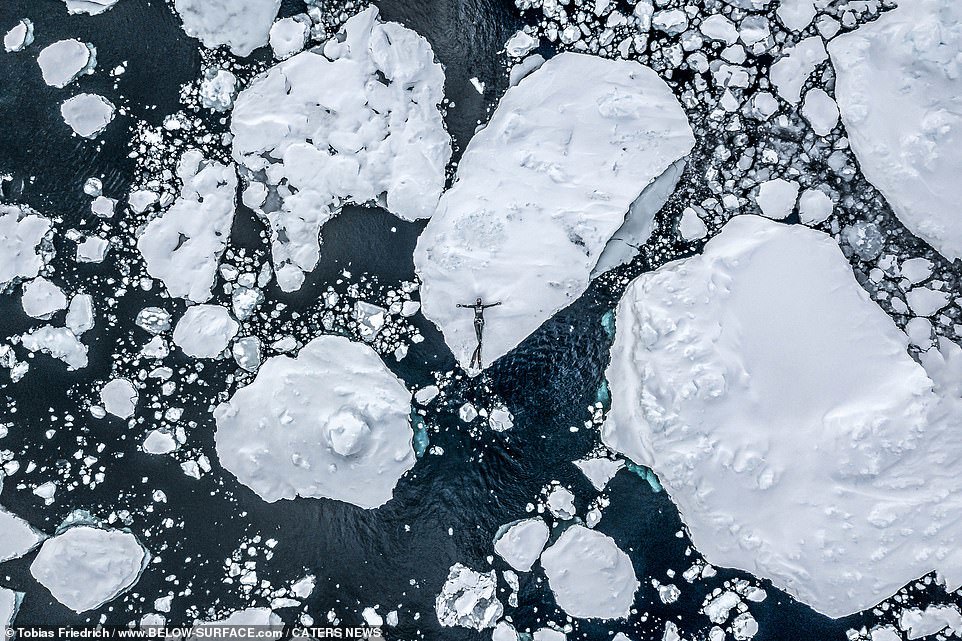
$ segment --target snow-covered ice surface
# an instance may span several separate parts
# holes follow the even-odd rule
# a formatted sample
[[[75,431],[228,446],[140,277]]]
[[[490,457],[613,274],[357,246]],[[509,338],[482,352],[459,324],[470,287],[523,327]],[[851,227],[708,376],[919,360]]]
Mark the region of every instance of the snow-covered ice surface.
[[[16,280],[35,278],[46,261],[41,246],[51,230],[52,224],[49,219],[28,208],[4,204],[0,204],[0,289],[4,289]]]
[[[113,529],[105,529],[88,525],[76,525],[45,541],[31,566],[31,574],[62,604],[78,613],[94,609],[114,599],[134,585],[151,557],[133,534]]]
[[[503,606],[497,596],[497,582],[495,570],[485,573],[475,571],[457,562],[451,569],[436,602],[436,614],[441,626],[458,626],[480,630],[493,627],[503,611]]]
[[[197,358],[215,358],[225,350],[238,331],[239,325],[231,316],[227,309],[218,305],[203,304],[190,307],[176,324],[173,334],[173,342],[188,355]]]
[[[91,72],[96,64],[96,54],[95,49],[91,44],[82,42],[76,39],[67,39],[51,43],[39,53],[37,60],[44,80],[48,85],[59,88],[63,88],[72,82],[82,74]]]
[[[92,138],[98,136],[110,123],[113,119],[115,114],[115,106],[107,99],[99,95],[87,93],[81,93],[64,101],[60,109],[64,122],[78,135],[85,138]]]
[[[501,528],[496,536],[494,547],[495,552],[516,570],[523,572],[529,571],[540,555],[549,538],[550,532],[546,523],[540,518],[532,518],[505,525]]]
[[[958,206],[962,196],[962,186],[956,178],[962,168],[962,74],[962,4],[939,0],[917,0],[903,3],[874,22],[834,39],[828,47],[838,78],[836,85],[838,104],[854,151],[867,179],[883,193],[900,221],[949,259],[962,258],[962,226],[958,219]]]
[[[427,40],[396,23],[381,21],[373,7],[348,20],[339,34],[319,48],[301,53],[271,68],[237,96],[231,123],[234,159],[249,171],[244,203],[262,213],[271,225],[274,266],[279,284],[284,291],[296,291],[319,260],[319,229],[347,203],[377,203],[406,221],[432,216],[444,183],[444,170],[450,156],[450,141],[437,108],[443,97],[444,74]]]
[[[280,7],[282,0],[174,0],[174,6],[183,21],[183,28],[188,35],[198,38],[207,47],[227,46],[234,55],[247,56],[257,48],[267,44],[270,29]]]
[[[120,0],[64,0],[69,14],[77,14],[98,15],[112,8]]]
[[[421,283],[422,312],[438,326],[459,363],[467,367],[476,344],[472,312],[456,307],[480,299],[485,303],[502,303],[486,312],[485,364],[505,355],[548,318],[582,294],[603,250],[625,221],[630,206],[649,184],[691,151],[695,141],[684,112],[663,81],[653,71],[633,62],[607,60],[568,52],[553,58],[505,94],[488,124],[470,142],[459,165],[456,184],[443,195],[437,211],[420,238],[414,256]]]
[[[411,395],[371,348],[342,337],[322,336],[303,346],[296,357],[281,355],[270,358],[262,365],[254,381],[215,410],[217,451],[221,464],[266,501],[304,497],[328,497],[366,508],[377,508],[389,500],[399,478],[414,465],[413,435],[409,420]]]
[[[768,579],[822,613],[838,617],[873,606],[916,577],[938,569],[954,587],[962,581],[958,493],[959,482],[949,464],[962,448],[962,440],[950,421],[942,420],[932,381],[907,353],[907,339],[858,285],[836,243],[824,234],[751,216],[735,217],[699,256],[673,263],[640,277],[630,286],[618,308],[616,338],[607,375],[612,391],[612,409],[603,430],[604,443],[656,471],[678,507],[700,551],[713,563],[745,569]]]
[[[570,616],[585,618],[614,619],[628,616],[639,586],[630,558],[620,549],[612,538],[600,532],[578,525],[572,525],[542,554],[541,559],[551,589],[559,606]]]

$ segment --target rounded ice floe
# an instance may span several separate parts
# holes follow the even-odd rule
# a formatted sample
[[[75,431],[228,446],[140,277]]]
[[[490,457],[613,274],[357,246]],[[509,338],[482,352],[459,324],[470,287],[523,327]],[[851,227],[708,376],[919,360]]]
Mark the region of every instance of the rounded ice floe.
[[[123,419],[133,416],[138,398],[138,391],[128,379],[118,378],[110,381],[101,388],[100,393],[101,402],[106,412]]]
[[[0,204],[0,290],[7,288],[12,282],[21,279],[36,278],[47,259],[40,247],[52,228],[51,221],[25,206],[21,206]]]
[[[450,143],[438,106],[443,98],[444,75],[426,39],[398,24],[380,22],[376,7],[349,18],[340,33],[319,49],[302,52],[266,71],[238,95],[232,114],[233,158],[252,172],[266,172],[265,178],[251,178],[253,182],[267,182],[258,193],[277,196],[266,200],[270,207],[255,207],[270,223],[273,259],[279,286],[286,291],[297,290],[319,259],[319,230],[347,201],[360,204],[375,202],[406,221],[432,216],[445,182],[444,171],[451,154]]]
[[[78,135],[85,138],[93,138],[99,135],[110,123],[113,119],[115,111],[114,105],[104,97],[95,94],[81,93],[65,101],[61,106],[61,114],[66,124]]]
[[[52,43],[43,49],[40,53],[37,60],[46,84],[55,87],[62,88],[69,84],[80,75],[91,72],[96,64],[95,50],[93,46],[74,39],[67,39]]]
[[[239,326],[226,308],[216,305],[204,305],[191,306],[176,324],[173,334],[173,342],[180,347],[185,354],[197,358],[215,358],[223,352],[237,333]]]
[[[828,49],[837,74],[836,96],[852,149],[866,178],[880,190],[904,225],[949,259],[962,258],[962,223],[957,213],[962,194],[962,112],[962,3],[939,0],[915,0],[901,3],[897,9],[883,13],[877,20],[833,39]]]
[[[307,42],[310,33],[311,23],[310,19],[306,14],[284,18],[275,22],[270,29],[269,41],[274,57],[280,60],[284,60],[303,50]]]
[[[69,14],[85,14],[93,16],[98,15],[112,8],[119,0],[64,0]]]
[[[28,316],[39,319],[48,319],[56,312],[64,309],[67,305],[67,300],[62,290],[55,284],[43,277],[38,277],[24,284],[21,301],[23,310]]]
[[[549,586],[559,607],[571,616],[581,618],[615,619],[628,616],[637,590],[640,586],[630,559],[609,536],[581,525],[572,525],[541,555],[541,563],[548,578]]]
[[[448,577],[436,599],[436,614],[440,625],[448,627],[460,626],[480,630],[493,627],[503,612],[503,606],[497,597],[497,580],[495,569],[485,573],[477,572],[457,562],[450,568]]]
[[[486,310],[483,363],[487,365],[511,350],[556,312],[570,304],[586,290],[591,276],[613,237],[635,236],[632,245],[646,242],[651,222],[660,206],[642,209],[637,217],[629,214],[634,202],[692,150],[695,140],[684,111],[666,83],[652,70],[634,61],[617,61],[573,53],[561,53],[506,92],[488,124],[472,138],[459,165],[456,184],[442,196],[438,210],[419,239],[414,262],[423,284],[421,291],[422,312],[442,330],[445,340],[462,366],[468,366],[477,344],[473,312],[457,306],[481,301],[502,304]],[[670,180],[666,190],[669,195],[675,183]]]
[[[212,48],[224,45],[228,46],[233,54],[241,57],[248,56],[255,49],[267,44],[269,31],[281,5],[281,0],[174,0],[174,7],[182,19],[184,31],[190,36],[200,39],[205,47]]]
[[[371,347],[336,336],[320,336],[303,347],[296,358],[280,355],[265,360],[252,384],[238,390],[230,400],[216,408],[216,447],[221,464],[266,501],[304,497],[327,497],[367,508],[377,508],[389,500],[400,477],[414,465],[413,432],[410,423],[411,395],[398,378],[389,371]]]
[[[834,100],[827,92],[820,88],[814,88],[806,93],[802,110],[802,114],[809,122],[816,134],[820,136],[826,136],[831,133],[839,121],[839,112],[838,107]]]
[[[802,223],[809,225],[819,224],[825,221],[831,216],[834,211],[834,204],[831,198],[825,193],[818,189],[808,189],[801,194],[798,205],[799,217]]]
[[[78,613],[95,609],[119,596],[135,584],[149,561],[149,555],[133,534],[119,530],[99,528],[87,525],[79,525],[70,528],[44,542],[30,568],[32,576],[42,585],[63,605]]]
[[[962,438],[933,391],[933,381],[907,353],[907,338],[862,289],[834,239],[806,227],[783,225],[755,216],[737,216],[707,245],[703,255],[671,263],[632,282],[619,306],[611,364],[607,372],[613,400],[601,437],[608,446],[653,469],[677,505],[697,547],[711,564],[744,569],[775,584],[825,615],[839,617],[870,608],[915,578],[937,569],[954,589],[962,582],[962,483],[947,462],[962,455]],[[944,369],[957,373],[961,359],[952,358]]]
[[[540,555],[549,537],[550,531],[543,519],[537,517],[511,523],[499,529],[494,542],[494,549],[497,554],[516,570],[523,572],[529,571]]]
[[[33,23],[27,18],[21,20],[5,34],[3,42],[4,46],[6,52],[16,52],[21,51],[33,43],[34,38]]]
[[[756,202],[764,216],[777,220],[785,219],[794,211],[800,188],[797,182],[777,178],[762,183],[755,198]]]

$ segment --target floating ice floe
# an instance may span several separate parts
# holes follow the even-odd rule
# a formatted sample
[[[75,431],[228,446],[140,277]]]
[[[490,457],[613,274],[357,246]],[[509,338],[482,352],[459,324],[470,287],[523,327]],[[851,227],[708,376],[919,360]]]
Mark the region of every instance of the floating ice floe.
[[[559,607],[571,616],[581,618],[615,619],[627,617],[630,612],[636,592],[640,586],[630,559],[617,545],[612,538],[600,532],[575,524],[566,529],[555,543],[545,550],[541,557],[541,563],[548,578],[548,583]]]
[[[5,52],[16,52],[21,51],[30,45],[34,39],[34,30],[32,21],[28,19],[22,19],[5,34],[3,41]]]
[[[98,15],[112,8],[119,0],[64,0],[69,14],[77,14]]]
[[[279,60],[284,60],[303,50],[309,38],[311,27],[311,20],[305,13],[299,16],[287,17],[275,22],[270,29],[269,41],[274,57]]]
[[[933,570],[941,571],[953,591],[962,581],[961,483],[950,462],[962,453],[962,435],[943,414],[958,418],[959,409],[938,400],[927,372],[907,355],[907,338],[859,286],[836,242],[825,234],[799,226],[781,225],[756,216],[737,216],[707,244],[703,255],[671,263],[634,281],[619,304],[615,342],[607,375],[613,403],[602,432],[605,444],[654,470],[676,503],[697,547],[712,564],[744,569],[775,584],[825,615],[839,617],[870,608],[911,580]],[[942,397],[957,400],[962,357],[931,349],[930,375],[942,371]]]
[[[218,111],[229,111],[233,106],[237,91],[237,77],[231,72],[224,69],[216,69],[205,76],[200,85],[199,94],[204,107]]]
[[[7,628],[12,625],[21,604],[24,594],[10,589],[0,587],[0,633],[6,638],[12,638]]]
[[[51,592],[55,599],[65,606],[79,613],[95,609],[119,596],[136,583],[151,557],[133,534],[113,529],[104,529],[88,525],[76,525],[45,541],[31,566],[31,573],[37,581]]]
[[[816,87],[806,93],[802,110],[803,116],[808,120],[816,134],[820,136],[826,136],[830,134],[839,122],[839,112],[838,107],[833,98],[823,89]]]
[[[248,56],[255,49],[267,44],[270,29],[281,5],[281,0],[174,0],[174,7],[182,19],[184,31],[189,35],[199,39],[208,49],[224,45],[228,46],[233,54],[241,57]]]
[[[181,194],[168,211],[149,222],[138,239],[137,246],[145,260],[148,274],[163,281],[169,294],[199,303],[206,302],[211,297],[220,258],[226,248],[234,217],[237,178],[234,166],[206,160],[200,151],[190,150],[182,155],[176,171],[182,185]]]
[[[110,123],[113,119],[115,111],[114,105],[104,97],[94,94],[82,93],[66,100],[61,106],[61,114],[66,124],[78,135],[85,138],[93,138],[99,135]]]
[[[279,286],[285,291],[297,290],[319,259],[319,231],[324,223],[339,212],[344,203],[377,203],[406,221],[432,216],[444,184],[444,171],[451,154],[450,143],[438,106],[443,98],[444,75],[426,39],[396,23],[382,23],[373,7],[349,19],[339,34],[320,49],[302,52],[268,70],[242,91],[235,102],[231,124],[234,160],[248,169],[248,185],[244,197],[245,204],[262,214],[270,224],[273,261]]]
[[[882,14],[878,20],[834,39],[828,48],[837,74],[836,97],[852,148],[867,179],[880,190],[904,225],[950,260],[962,257],[962,224],[958,216],[958,205],[962,198],[962,183],[957,179],[962,169],[962,4],[940,0],[914,0]]]
[[[437,212],[418,241],[414,262],[423,284],[421,292],[422,312],[441,329],[456,358],[466,367],[476,346],[472,312],[456,306],[481,300],[502,305],[486,310],[485,364],[507,353],[551,316],[583,294],[604,250],[623,225],[650,233],[650,223],[658,208],[639,217],[628,216],[632,203],[660,176],[691,151],[695,141],[684,112],[666,84],[651,69],[631,61],[616,61],[566,52],[551,59],[505,94],[487,126],[472,138],[459,165],[457,183],[443,195]],[[634,244],[648,240],[646,236],[632,239]]]
[[[767,181],[760,185],[755,200],[764,216],[777,220],[785,219],[794,211],[800,188],[797,182],[777,178]]]
[[[783,57],[774,63],[770,70],[770,78],[778,93],[782,98],[793,105],[797,105],[801,99],[801,92],[805,83],[817,66],[829,58],[822,38],[818,36],[812,36],[803,40],[793,47],[785,50]]]
[[[106,412],[120,418],[125,419],[133,416],[139,396],[137,390],[129,380],[122,378],[116,378],[105,384],[100,391],[101,402]]]
[[[43,534],[36,530],[24,520],[0,507],[0,563],[21,557],[39,545],[45,538]],[[3,608],[0,604],[0,627],[5,621],[2,614]],[[0,491],[3,485],[2,477],[0,477]]]
[[[78,337],[68,327],[57,327],[46,325],[22,335],[20,340],[23,347],[32,352],[43,352],[64,362],[69,372],[86,367],[88,362],[87,353],[87,347],[81,343]]]
[[[255,626],[259,628],[266,628],[260,631],[269,634],[272,628],[278,632],[284,627],[283,620],[269,608],[249,608],[234,612],[223,618],[214,621],[194,622],[194,638],[204,638],[214,636],[221,627],[225,626]]]
[[[497,578],[494,570],[484,573],[477,572],[457,562],[450,570],[446,581],[436,599],[436,612],[439,623],[443,626],[451,627],[458,626],[480,630],[493,627],[503,612],[503,606],[497,597]]]
[[[180,347],[184,353],[195,358],[215,358],[225,350],[238,331],[239,325],[231,316],[227,309],[218,305],[201,304],[189,307],[174,328],[173,342]]]
[[[495,537],[494,551],[512,567],[520,572],[528,572],[538,559],[550,535],[549,528],[543,519],[536,517],[511,523],[501,527]]]
[[[574,461],[574,463],[588,479],[596,490],[603,491],[611,479],[616,475],[618,471],[624,467],[624,461],[620,460],[614,460],[602,457]]]
[[[96,65],[96,49],[90,44],[74,39],[67,39],[51,43],[41,51],[37,59],[45,84],[62,89],[81,75],[92,72]]]
[[[29,316],[39,319],[48,319],[55,313],[67,307],[67,300],[62,290],[55,284],[43,277],[38,277],[24,284],[21,301],[23,311]]]
[[[41,250],[41,245],[52,229],[52,221],[25,206],[0,204],[0,290],[6,289],[14,281],[36,277],[46,262],[45,253]]]
[[[414,465],[413,432],[410,423],[411,395],[399,379],[389,371],[371,347],[337,336],[320,336],[303,347],[295,358],[282,355],[265,360],[252,384],[238,390],[229,401],[218,406],[214,413],[217,425],[215,440],[220,463],[267,502],[304,497],[327,497],[367,508],[377,508],[389,500],[400,477]]]

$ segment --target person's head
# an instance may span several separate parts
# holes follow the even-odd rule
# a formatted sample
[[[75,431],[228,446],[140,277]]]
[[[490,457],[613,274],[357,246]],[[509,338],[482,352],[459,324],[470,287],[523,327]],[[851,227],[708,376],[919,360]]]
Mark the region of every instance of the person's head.
[[[481,305],[482,303],[482,298],[478,297],[480,298],[477,298],[476,303],[477,305]]]

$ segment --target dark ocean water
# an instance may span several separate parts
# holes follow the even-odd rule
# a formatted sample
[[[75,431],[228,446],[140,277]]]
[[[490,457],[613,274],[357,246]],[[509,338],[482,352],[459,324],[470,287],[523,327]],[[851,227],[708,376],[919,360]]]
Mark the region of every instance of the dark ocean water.
[[[124,624],[151,611],[154,598],[190,586],[191,596],[175,598],[168,622],[181,625],[209,612],[246,606],[234,586],[223,584],[223,564],[244,540],[257,535],[278,540],[273,559],[258,563],[258,576],[282,586],[310,571],[319,578],[307,608],[318,622],[332,608],[347,623],[361,623],[356,611],[367,606],[401,610],[401,622],[388,636],[400,639],[490,639],[490,632],[438,627],[433,601],[454,562],[485,570],[497,527],[526,515],[525,509],[553,479],[575,490],[579,515],[597,494],[571,462],[598,445],[597,431],[581,428],[603,383],[610,341],[601,318],[614,307],[620,291],[599,283],[476,381],[462,380],[448,388],[448,403],[427,413],[432,445],[444,448],[443,456],[427,455],[398,484],[392,502],[372,512],[331,500],[301,500],[266,504],[215,464],[213,421],[206,406],[187,407],[185,418],[198,422],[190,431],[190,446],[211,456],[215,469],[198,481],[183,475],[175,459],[139,453],[141,434],[118,420],[94,421],[77,404],[111,372],[112,357],[138,309],[153,303],[181,312],[154,292],[132,291],[116,307],[117,326],[101,320],[84,342],[90,345],[90,366],[73,374],[43,355],[32,360],[30,373],[15,386],[0,372],[0,414],[14,402],[18,413],[0,418],[16,425],[0,445],[15,452],[22,465],[35,460],[39,469],[6,480],[0,503],[49,534],[75,508],[105,518],[127,508],[136,515],[130,527],[160,561],[152,564],[128,596],[80,617],[63,607],[29,576],[33,554],[0,566],[0,584],[27,592],[18,624],[96,621]],[[34,59],[41,46],[70,36],[96,44],[100,72],[82,81],[83,91],[98,91],[154,125],[178,108],[180,86],[199,76],[200,59],[195,42],[184,35],[171,11],[161,1],[124,0],[102,17],[67,16],[60,0],[1,0],[0,30],[27,16],[36,26],[36,44],[25,53],[0,55],[0,171],[15,175],[5,197],[62,219],[61,230],[78,224],[90,202],[80,189],[87,176],[103,175],[106,195],[121,197],[130,187],[135,165],[127,158],[130,118],[119,116],[98,143],[71,138],[59,115],[59,102],[79,88],[55,89],[44,86]],[[696,558],[669,497],[635,474],[622,470],[606,490],[610,503],[598,528],[630,553],[642,586],[636,602],[638,616],[608,624],[576,620],[571,638],[604,640],[620,629],[636,640],[660,639],[666,619],[677,623],[685,638],[703,638],[710,625],[698,611],[707,593],[727,580],[748,575],[722,569],[715,578],[690,585],[676,576],[682,598],[668,607],[660,602],[649,578],[667,582],[666,571],[684,572]],[[379,4],[383,18],[400,22],[426,36],[446,69],[448,97],[457,105],[448,112],[448,126],[461,150],[507,85],[498,51],[522,20],[508,0],[398,0]],[[411,255],[422,225],[403,223],[383,212],[350,208],[323,229],[323,260],[298,295],[268,294],[289,304],[289,312],[311,308],[319,292],[348,269],[390,285],[414,278]],[[767,585],[768,599],[750,609],[760,625],[757,641],[824,641],[845,639],[844,630],[872,621],[870,616],[831,621]],[[51,506],[17,484],[54,478],[78,449],[104,443],[105,482],[94,489],[61,490]],[[388,363],[412,388],[433,382],[433,373],[451,370],[454,362],[437,331],[421,317],[415,319],[425,338],[402,363]],[[519,630],[567,620],[536,571],[521,576],[520,607],[506,609]],[[462,401],[501,397],[516,417],[513,431],[472,435],[456,417]],[[59,235],[56,267],[71,291],[79,286],[104,298],[118,287],[108,280],[117,267],[112,257],[102,265],[75,266],[68,257],[71,245]],[[7,337],[30,328],[16,295],[0,296],[0,335]],[[214,393],[228,389],[233,362],[205,366],[201,378]],[[234,239],[256,243],[258,222],[241,210]],[[104,72],[123,62],[129,67],[116,88]],[[169,496],[167,504],[153,504],[150,493],[159,487]],[[487,83],[483,97],[468,84],[472,76]],[[284,15],[304,10],[300,2],[284,1]],[[169,529],[158,526],[168,516],[178,525]],[[176,365],[191,365],[176,354],[168,359]],[[280,611],[291,620],[301,609]]]

